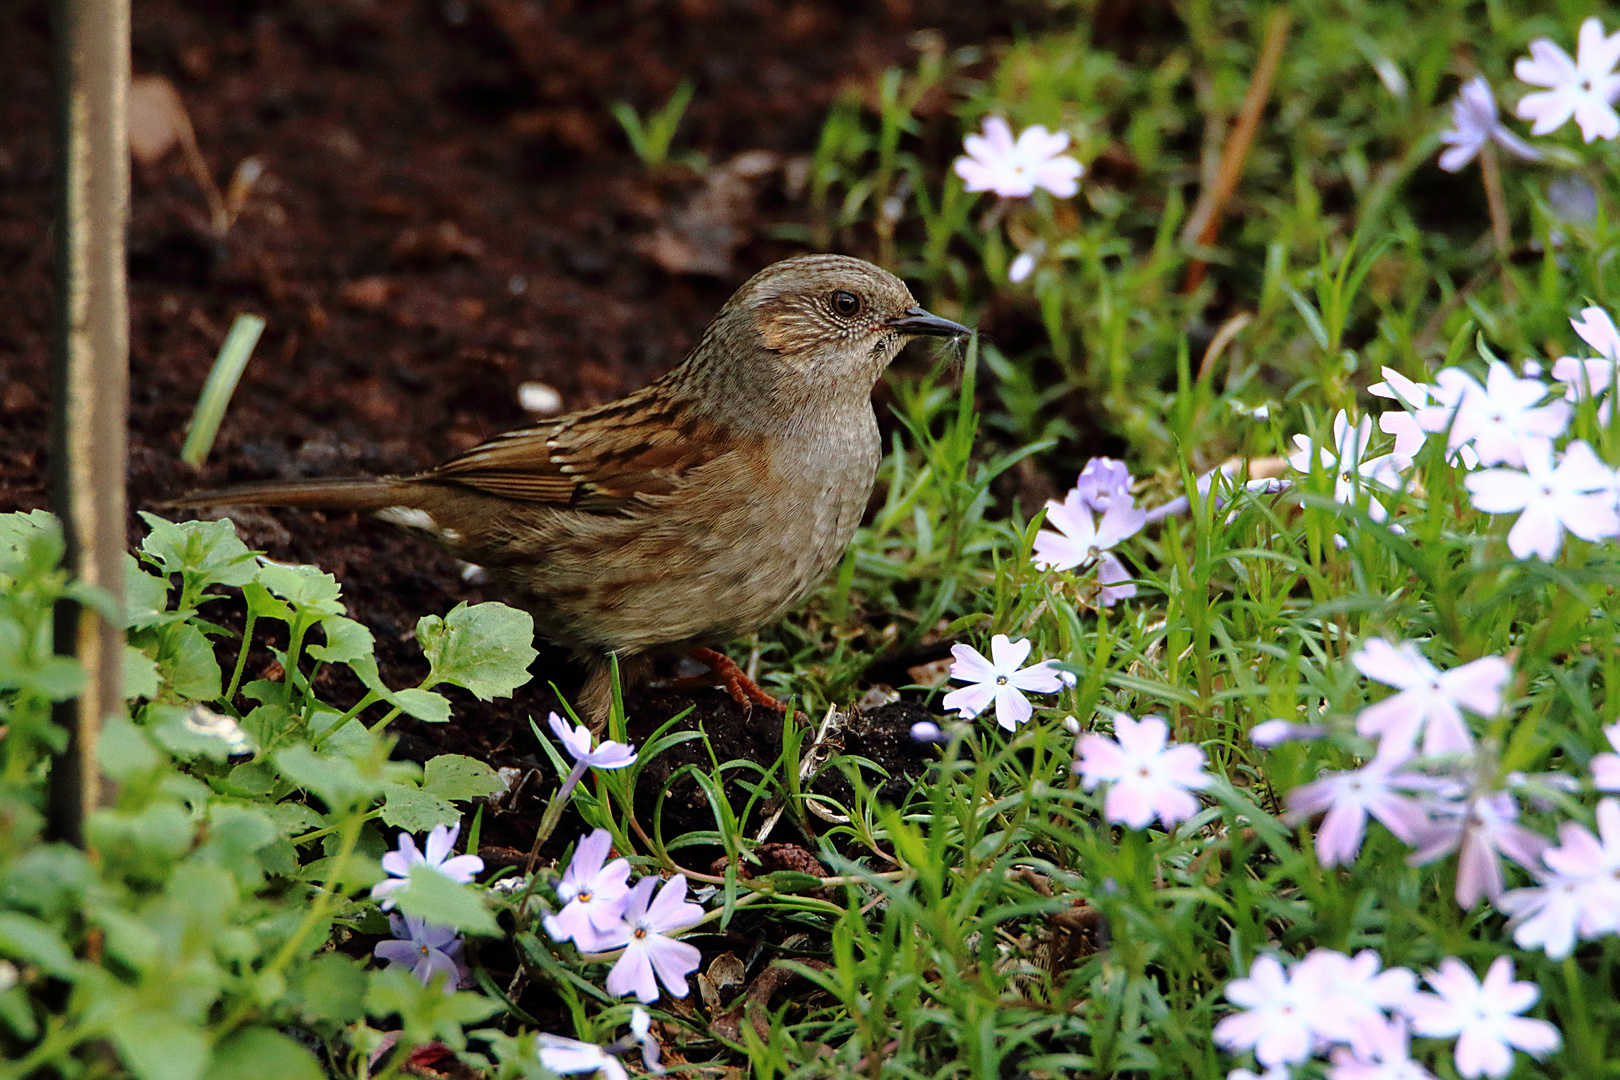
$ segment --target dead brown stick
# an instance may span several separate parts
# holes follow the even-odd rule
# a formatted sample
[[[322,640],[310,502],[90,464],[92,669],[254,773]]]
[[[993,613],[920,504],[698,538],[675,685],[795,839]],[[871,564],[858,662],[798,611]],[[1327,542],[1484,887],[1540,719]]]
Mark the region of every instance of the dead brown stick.
[[[1207,249],[1215,244],[1224,212],[1240,179],[1279,65],[1291,20],[1287,8],[1275,8],[1268,21],[1260,56],[1236,120],[1222,153],[1215,184],[1203,190],[1183,231],[1183,243],[1194,237],[1198,245]],[[1189,294],[1201,284],[1207,271],[1207,262],[1195,257],[1189,264],[1183,290]]]
[[[1501,173],[1495,145],[1488,140],[1482,145],[1479,159],[1482,177],[1487,197],[1488,209],[1504,295],[1510,302],[1515,299],[1515,290],[1507,268],[1511,250],[1510,225],[1502,182]]]
[[[121,603],[125,553],[128,330],[124,236],[130,193],[127,121],[130,68],[130,0],[57,0],[53,7],[57,69],[58,127],[57,281],[51,467],[52,503],[63,524],[68,565],[75,577]],[[98,766],[97,743],[104,718],[123,711],[124,632],[119,618],[108,619],[82,604],[62,601],[55,612],[56,652],[77,657],[85,671],[84,687],[76,698],[57,704],[54,718],[70,732],[69,746],[53,761],[47,821],[54,838],[82,845],[86,816],[111,796]]]

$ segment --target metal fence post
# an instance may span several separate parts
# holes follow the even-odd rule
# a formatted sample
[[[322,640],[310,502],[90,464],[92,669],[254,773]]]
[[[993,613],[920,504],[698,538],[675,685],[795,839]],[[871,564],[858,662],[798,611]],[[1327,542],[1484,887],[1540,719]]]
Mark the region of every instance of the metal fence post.
[[[68,565],[76,577],[121,601],[125,549],[128,332],[124,234],[129,200],[127,113],[130,70],[130,0],[54,0],[53,9],[58,110],[57,133],[56,308],[51,467],[52,500],[65,532]],[[71,732],[70,746],[54,761],[49,806],[50,831],[56,839],[83,844],[84,817],[107,796],[96,757],[97,737],[104,717],[122,710],[123,627],[78,604],[64,603],[56,611],[56,649],[80,658],[87,676],[82,694],[58,706],[55,717]]]

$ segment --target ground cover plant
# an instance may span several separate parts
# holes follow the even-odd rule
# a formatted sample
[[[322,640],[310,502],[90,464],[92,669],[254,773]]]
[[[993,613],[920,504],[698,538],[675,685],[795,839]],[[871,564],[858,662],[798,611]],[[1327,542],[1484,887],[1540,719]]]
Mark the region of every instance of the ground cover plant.
[[[795,701],[774,760],[724,759],[674,710],[633,740],[620,702],[602,738],[549,711],[518,733],[552,764],[553,781],[503,775],[466,755],[392,761],[394,728],[445,721],[520,687],[533,660],[525,614],[494,602],[421,613],[417,686],[382,677],[373,639],[328,573],[255,556],[229,523],[145,521],[126,601],[132,716],[108,729],[102,758],[120,793],[91,823],[94,857],[40,839],[41,779],[62,734],[48,716],[76,674],[48,651],[50,604],[68,592],[54,523],[43,513],[0,517],[0,1047],[0,1075],[266,1076],[680,1072],[795,1076],[1594,1077],[1620,1073],[1620,710],[1613,701],[1620,445],[1612,405],[1620,348],[1613,269],[1620,15],[1576,5],[1299,3],[1256,17],[1249,5],[1183,4],[1177,29],[1127,51],[1096,46],[1084,17],[1023,37],[990,58],[937,48],[832,110],[809,164],[802,241],[881,254],[951,316],[1029,311],[1032,334],[979,341],[926,376],[898,375],[881,495],[835,582],[757,645],[763,680]],[[896,777],[849,751],[865,694],[913,703],[921,765]],[[532,851],[496,867],[480,836],[514,783],[550,783]],[[662,794],[678,779],[697,787],[713,826],[666,832]],[[924,647],[950,648],[950,662],[917,665],[886,690],[876,676]],[[953,133],[943,153],[920,116],[945,94]],[[679,152],[678,109],[634,129]],[[1271,101],[1250,148],[1237,155],[1246,103]],[[1080,424],[1111,439],[1109,457],[1075,452]],[[364,690],[345,705],[329,698],[335,668]],[[656,763],[695,746],[698,756],[653,784]]]

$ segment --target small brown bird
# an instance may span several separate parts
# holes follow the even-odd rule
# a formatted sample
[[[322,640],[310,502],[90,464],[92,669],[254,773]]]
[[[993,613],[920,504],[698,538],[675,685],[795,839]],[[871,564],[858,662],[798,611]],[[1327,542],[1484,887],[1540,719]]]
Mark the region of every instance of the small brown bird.
[[[909,338],[968,336],[969,329],[923,310],[900,279],[870,263],[844,256],[814,255],[779,261],[752,277],[722,308],[683,363],[649,386],[622,399],[498,436],[426,472],[410,476],[256,483],[192,493],[172,506],[260,505],[352,510],[423,531],[451,554],[486,568],[513,590],[544,636],[571,649],[590,667],[580,709],[599,723],[606,716],[610,692],[608,655],[617,654],[626,686],[647,677],[654,653],[689,652],[708,665],[736,699],[781,707],[713,647],[769,624],[805,598],[843,557],[871,494],[882,451],[870,392]]]

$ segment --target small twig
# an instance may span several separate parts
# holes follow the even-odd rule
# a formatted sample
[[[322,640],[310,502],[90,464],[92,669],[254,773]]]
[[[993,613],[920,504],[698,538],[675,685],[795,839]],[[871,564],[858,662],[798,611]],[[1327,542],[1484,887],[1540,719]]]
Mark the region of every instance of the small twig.
[[[1199,246],[1206,248],[1214,245],[1223,215],[1240,179],[1278,67],[1292,17],[1286,8],[1280,7],[1274,10],[1268,23],[1260,56],[1231,134],[1223,151],[1215,185],[1202,192],[1191,216],[1191,222],[1204,222],[1196,237]],[[1196,257],[1189,264],[1183,291],[1190,294],[1201,284],[1207,271],[1207,262]]]
[[[1487,197],[1488,207],[1501,278],[1504,297],[1510,304],[1516,300],[1515,291],[1507,269],[1511,246],[1510,226],[1502,184],[1500,168],[1495,145],[1488,140],[1482,146],[1479,158],[1481,173]]]
[[[1214,366],[1230,343],[1252,322],[1252,314],[1248,312],[1238,312],[1223,323],[1209,345],[1201,361],[1197,375],[1197,382],[1204,383],[1212,378]]]

